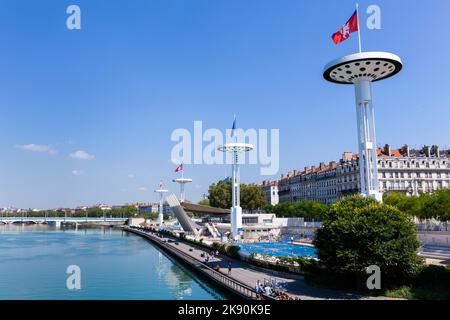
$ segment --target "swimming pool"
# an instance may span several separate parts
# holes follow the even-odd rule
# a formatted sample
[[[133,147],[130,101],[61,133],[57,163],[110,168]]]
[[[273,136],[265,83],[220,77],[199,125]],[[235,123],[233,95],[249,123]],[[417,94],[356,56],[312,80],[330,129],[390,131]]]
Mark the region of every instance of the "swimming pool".
[[[317,258],[316,249],[313,247],[301,245],[297,245],[289,243],[275,242],[260,242],[256,243],[246,243],[240,244],[241,250],[250,253],[266,254],[267,255],[281,257],[290,257],[297,258],[295,257]]]

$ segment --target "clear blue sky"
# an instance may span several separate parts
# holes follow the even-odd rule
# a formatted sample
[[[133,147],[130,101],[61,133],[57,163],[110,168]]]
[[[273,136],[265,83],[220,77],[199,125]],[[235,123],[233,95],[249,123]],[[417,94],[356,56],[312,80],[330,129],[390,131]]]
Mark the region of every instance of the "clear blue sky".
[[[242,170],[243,182],[259,182],[268,178],[277,178],[283,172],[337,159],[343,151],[356,151],[356,122],[353,87],[334,85],[322,80],[322,69],[330,60],[357,51],[356,35],[336,47],[329,38],[353,13],[354,1],[321,1],[282,0],[0,0],[0,206],[32,208],[74,207],[102,202],[118,205],[129,201],[155,201],[158,197],[152,192],[162,178],[171,191],[179,190],[170,180],[175,177],[174,166],[170,161],[172,131],[177,128],[192,129],[194,120],[203,120],[205,127],[225,129],[231,126],[233,114],[238,114],[238,125],[243,128],[280,128],[280,173],[274,177],[260,177],[258,166],[248,166]],[[363,29],[363,50],[390,51],[402,57],[406,68],[396,77],[374,85],[378,145],[387,143],[397,147],[405,143],[416,147],[424,144],[450,145],[450,1],[359,1],[362,11],[374,2],[382,8],[382,30]],[[187,187],[187,198],[198,201],[210,183],[224,177],[230,169],[221,166],[186,166],[185,174],[195,180]],[[70,31],[66,27],[66,9],[71,3],[79,5],[82,11],[82,30]],[[84,150],[87,154],[77,155],[91,160],[79,160],[73,153]]]

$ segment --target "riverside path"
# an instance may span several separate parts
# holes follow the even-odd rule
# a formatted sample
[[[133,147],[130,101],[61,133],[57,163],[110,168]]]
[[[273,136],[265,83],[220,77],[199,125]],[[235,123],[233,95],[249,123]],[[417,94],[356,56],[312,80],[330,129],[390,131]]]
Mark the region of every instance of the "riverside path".
[[[262,283],[266,280],[282,284],[287,294],[295,298],[303,300],[321,300],[325,299],[342,300],[379,300],[390,299],[386,297],[377,297],[365,296],[357,294],[314,287],[305,283],[303,276],[274,271],[254,266],[246,262],[238,260],[219,254],[219,257],[210,258],[209,262],[207,266],[214,268],[220,266],[219,272],[241,284],[252,289],[254,288],[258,280]],[[147,231],[133,229],[125,227],[126,230],[145,237],[154,242],[158,242],[160,246],[165,246],[169,249],[176,249],[192,259],[191,261],[195,261],[196,267],[200,265],[205,265],[205,258],[201,255],[209,253],[208,249],[203,248],[190,243],[184,242],[180,239]],[[232,269],[230,274],[228,274],[228,265],[231,264]]]

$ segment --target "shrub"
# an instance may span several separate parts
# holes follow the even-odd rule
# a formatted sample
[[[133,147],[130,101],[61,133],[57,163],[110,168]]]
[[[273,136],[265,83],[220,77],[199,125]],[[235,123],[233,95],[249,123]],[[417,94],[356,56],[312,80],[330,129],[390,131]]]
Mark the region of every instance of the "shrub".
[[[432,265],[422,267],[416,276],[414,280],[414,285],[418,287],[428,288],[445,289],[450,291],[450,267],[438,266]]]
[[[226,246],[226,254],[232,257],[239,257],[240,246]]]
[[[380,267],[384,283],[406,283],[412,280],[418,265],[424,262],[416,253],[420,245],[416,235],[415,226],[406,214],[391,206],[378,203],[374,200],[357,196],[351,196],[332,205],[323,220],[323,228],[317,230],[314,245],[316,246],[319,260],[326,270],[337,277],[344,277],[348,282],[348,277],[355,279],[359,283],[366,278],[365,269],[372,264]]]

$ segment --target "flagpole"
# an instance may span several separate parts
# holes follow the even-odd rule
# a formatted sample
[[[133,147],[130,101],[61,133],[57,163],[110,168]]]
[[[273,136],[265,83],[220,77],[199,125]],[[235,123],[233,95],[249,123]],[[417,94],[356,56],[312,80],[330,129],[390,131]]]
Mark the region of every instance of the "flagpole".
[[[359,16],[359,5],[357,2],[356,5],[357,16],[358,30],[358,38],[359,46],[359,50],[360,54],[362,52],[361,35],[360,21]]]

